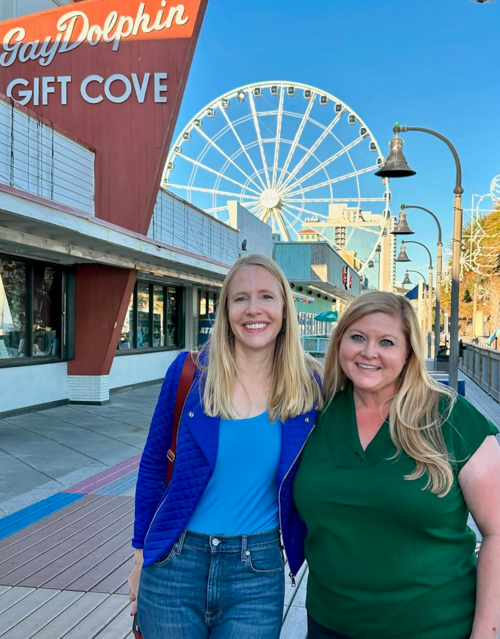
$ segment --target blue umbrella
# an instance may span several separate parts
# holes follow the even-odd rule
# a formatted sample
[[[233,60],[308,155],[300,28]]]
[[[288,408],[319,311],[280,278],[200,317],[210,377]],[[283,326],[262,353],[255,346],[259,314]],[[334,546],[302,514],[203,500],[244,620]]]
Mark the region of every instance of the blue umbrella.
[[[317,315],[314,319],[319,321],[332,322],[336,322],[338,319],[338,312],[336,311],[326,311]]]

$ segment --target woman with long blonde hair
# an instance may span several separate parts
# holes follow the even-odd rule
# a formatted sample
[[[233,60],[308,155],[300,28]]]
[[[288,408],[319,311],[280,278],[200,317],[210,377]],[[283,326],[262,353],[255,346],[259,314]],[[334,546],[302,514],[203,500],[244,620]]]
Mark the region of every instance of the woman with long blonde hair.
[[[180,354],[167,372],[140,465],[136,496],[136,516],[133,542],[136,564],[129,580],[131,600],[138,604],[138,621],[145,639],[200,639],[211,638],[277,639],[280,633],[284,592],[284,563],[281,538],[285,547],[292,578],[303,562],[304,527],[292,502],[292,486],[300,452],[313,426],[317,410],[323,406],[318,363],[303,353],[293,300],[287,280],[275,262],[263,255],[251,254],[238,260],[228,273],[222,288],[214,327],[209,344],[197,357],[193,384],[185,402],[178,435],[176,461],[166,490],[164,485],[172,426],[174,401],[187,353]]]
[[[356,299],[343,314],[330,341],[325,364],[324,387],[326,405],[304,451],[294,485],[294,497],[300,515],[307,527],[305,550],[310,569],[307,598],[309,639],[497,639],[500,626],[500,451],[494,435],[499,431],[470,403],[431,377],[425,367],[423,339],[414,309],[408,299],[392,293],[370,292]],[[475,536],[466,523],[471,512],[484,538],[477,568],[475,552]]]

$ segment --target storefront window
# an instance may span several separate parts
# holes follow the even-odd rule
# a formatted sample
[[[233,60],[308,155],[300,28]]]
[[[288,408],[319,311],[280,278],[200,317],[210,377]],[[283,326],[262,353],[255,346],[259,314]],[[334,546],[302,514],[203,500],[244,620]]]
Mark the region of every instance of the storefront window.
[[[131,296],[131,297],[125,318],[120,338],[119,349],[129,349],[134,348],[134,291]]]
[[[52,360],[67,355],[67,329],[63,332],[64,306],[69,286],[66,271],[60,267],[42,262],[13,260],[6,256],[0,258],[0,361],[4,366],[8,360],[21,360],[16,363],[30,363],[30,358]]]
[[[0,359],[16,358],[26,356],[26,267],[24,263],[0,258]]]
[[[167,288],[167,298],[168,302],[167,309],[167,346],[179,346],[178,331],[178,312],[177,293],[177,289],[173,288]]]
[[[33,332],[32,353],[33,357],[58,357],[60,353],[60,343],[62,310],[61,305],[62,301],[61,290],[62,284],[61,280],[62,276],[61,271],[50,266],[35,264],[33,271],[34,293],[32,313]]]
[[[165,332],[164,328],[165,320],[164,297],[164,290],[163,286],[154,285],[153,290],[153,347],[163,347],[165,344]]]
[[[118,350],[174,347],[179,347],[182,333],[179,324],[179,293],[181,289],[140,281],[136,285],[135,290],[131,297],[121,334]],[[137,331],[134,330],[135,317],[137,317]]]
[[[151,346],[150,327],[150,288],[148,283],[138,282],[138,292],[137,297],[138,315],[137,348],[147,348]]]

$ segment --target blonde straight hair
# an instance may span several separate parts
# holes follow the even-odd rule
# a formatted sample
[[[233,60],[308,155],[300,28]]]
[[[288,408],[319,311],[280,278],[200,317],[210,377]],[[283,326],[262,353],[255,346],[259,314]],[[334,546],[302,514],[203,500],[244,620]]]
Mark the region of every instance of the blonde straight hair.
[[[339,363],[340,344],[346,331],[351,325],[367,315],[379,312],[400,318],[407,343],[408,357],[401,374],[397,391],[392,401],[389,414],[390,435],[399,455],[403,451],[416,461],[415,470],[404,478],[408,480],[416,480],[427,474],[426,488],[439,496],[447,495],[452,486],[454,477],[449,455],[442,434],[442,424],[447,420],[456,400],[456,395],[452,390],[433,379],[426,370],[424,355],[424,341],[415,312],[409,300],[395,293],[374,291],[365,294],[355,299],[342,316],[330,341],[325,361],[324,388],[326,401],[330,403],[337,393],[345,388],[348,380]]]
[[[218,309],[211,337],[208,346],[208,361],[205,366],[198,360],[198,364],[204,374],[203,396],[204,410],[208,416],[219,416],[224,419],[234,419],[235,415],[231,400],[232,396],[233,381],[238,375],[234,354],[234,339],[228,319],[228,288],[236,273],[249,266],[258,266],[269,272],[279,282],[283,300],[283,325],[276,342],[272,370],[272,385],[270,396],[269,416],[272,421],[279,420],[283,421],[314,409],[321,409],[323,404],[320,382],[322,375],[322,368],[319,363],[303,351],[300,340],[300,331],[290,287],[283,272],[273,260],[260,254],[250,254],[239,259],[231,268],[224,281],[219,300]]]

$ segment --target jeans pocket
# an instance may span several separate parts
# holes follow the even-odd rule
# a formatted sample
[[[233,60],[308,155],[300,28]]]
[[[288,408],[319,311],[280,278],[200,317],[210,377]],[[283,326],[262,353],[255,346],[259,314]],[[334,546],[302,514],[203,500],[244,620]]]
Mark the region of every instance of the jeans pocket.
[[[170,550],[166,553],[156,562],[151,566],[154,567],[160,567],[164,566],[168,564],[175,553],[177,547],[175,543]]]
[[[269,546],[271,547],[253,549],[250,551],[249,560],[249,566],[252,572],[263,575],[268,574],[275,574],[284,570],[284,564],[283,555],[279,545]]]

